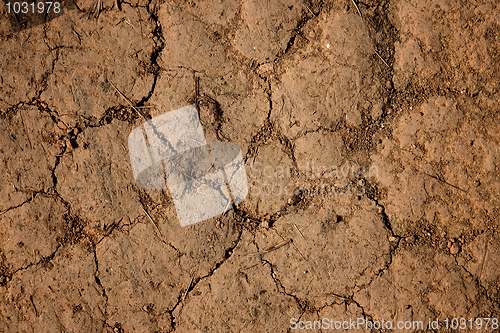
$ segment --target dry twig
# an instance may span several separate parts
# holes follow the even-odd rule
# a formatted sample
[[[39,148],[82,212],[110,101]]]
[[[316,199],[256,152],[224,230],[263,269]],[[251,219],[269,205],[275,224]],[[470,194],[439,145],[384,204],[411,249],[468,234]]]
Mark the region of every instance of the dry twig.
[[[145,117],[126,96],[119,90],[113,82],[109,81],[110,83],[115,89],[127,102],[132,108],[135,111],[145,120],[147,120]]]

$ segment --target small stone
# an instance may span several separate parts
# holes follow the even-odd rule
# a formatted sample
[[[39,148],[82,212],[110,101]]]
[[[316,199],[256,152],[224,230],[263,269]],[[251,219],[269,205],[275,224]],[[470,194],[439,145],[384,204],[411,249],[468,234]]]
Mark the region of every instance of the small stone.
[[[460,252],[461,248],[458,242],[456,242],[452,244],[450,248],[450,252],[453,256],[454,255]]]
[[[391,236],[389,238],[390,243],[391,242],[396,242],[397,241],[397,237]]]
[[[262,63],[258,68],[258,70],[259,74],[263,74],[272,72],[274,69],[274,64],[272,63]]]
[[[358,126],[362,124],[362,119],[361,114],[357,107],[355,106],[350,112],[346,113],[345,118],[349,125],[354,127]]]

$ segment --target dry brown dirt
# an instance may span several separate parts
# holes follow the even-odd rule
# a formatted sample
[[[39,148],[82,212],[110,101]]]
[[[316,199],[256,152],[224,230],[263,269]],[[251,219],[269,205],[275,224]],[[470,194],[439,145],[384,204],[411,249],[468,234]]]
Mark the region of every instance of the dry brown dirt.
[[[104,0],[99,14],[91,0],[82,0],[72,9],[46,23],[16,31],[8,19],[5,5],[1,3],[0,49],[0,332],[293,332],[292,317],[302,321],[360,319],[397,322],[457,318],[499,318],[500,276],[500,112],[500,7],[496,0],[397,0],[393,1],[311,0],[120,1],[121,11],[112,0]],[[233,142],[242,147],[250,193],[243,203],[221,216],[181,228],[168,190],[143,190],[134,183],[127,146],[128,134],[144,121],[117,89],[149,119],[189,104],[197,103],[207,140]],[[431,331],[412,327],[404,332]],[[468,326],[459,332],[479,331]],[[452,331],[441,325],[438,332]]]

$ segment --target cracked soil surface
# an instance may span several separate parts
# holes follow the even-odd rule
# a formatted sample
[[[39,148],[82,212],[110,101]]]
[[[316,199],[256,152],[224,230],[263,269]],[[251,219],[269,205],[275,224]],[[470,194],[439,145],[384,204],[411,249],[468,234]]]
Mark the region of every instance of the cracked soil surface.
[[[391,322],[451,318],[500,317],[500,112],[500,7],[496,0],[412,0],[374,1],[276,0],[120,1],[120,11],[114,1],[104,0],[99,14],[91,0],[82,0],[71,10],[45,24],[14,32],[2,2],[0,35],[0,332],[290,332],[290,318],[306,321],[357,318]],[[225,214],[187,227],[180,227],[169,190],[143,190],[134,183],[127,146],[128,134],[147,119],[190,104],[197,104],[207,141],[235,142],[242,148],[250,191],[246,200]]]

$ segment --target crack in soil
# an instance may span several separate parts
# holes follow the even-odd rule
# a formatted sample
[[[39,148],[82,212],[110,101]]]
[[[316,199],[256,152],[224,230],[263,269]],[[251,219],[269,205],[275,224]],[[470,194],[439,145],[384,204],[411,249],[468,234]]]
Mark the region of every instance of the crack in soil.
[[[101,294],[104,298],[105,300],[104,311],[103,313],[101,308],[102,315],[104,316],[104,323],[109,326],[107,322],[108,318],[108,313],[107,309],[108,305],[108,296],[106,292],[105,288],[100,280],[99,275],[100,275],[99,268],[98,258],[97,255],[96,248],[94,245],[93,253],[94,261],[95,265],[94,280],[101,290]]]
[[[177,324],[175,320],[174,312],[181,303],[188,297],[190,292],[196,287],[199,282],[205,279],[209,278],[226,262],[230,259],[234,252],[234,250],[238,245],[241,240],[243,232],[243,228],[242,228],[236,224],[238,231],[238,236],[231,246],[225,249],[223,259],[216,263],[213,268],[209,270],[209,271],[206,275],[190,279],[191,281],[186,290],[183,290],[179,295],[176,304],[170,309],[164,312],[170,314],[171,318],[171,325],[172,329],[171,332],[174,332]]]
[[[457,266],[464,270],[471,278],[472,280],[476,282],[480,289],[482,289],[486,298],[491,302],[500,305],[500,300],[495,298],[494,298],[488,294],[488,290],[487,289],[481,282],[478,277],[473,274],[469,271],[467,269],[464,265],[461,265],[458,261],[456,256],[454,256],[454,260]],[[470,302],[473,303],[475,302]]]
[[[52,265],[51,262],[54,258],[56,254],[62,246],[61,244],[58,244],[55,249],[52,253],[45,257],[41,256],[41,259],[36,262],[33,262],[26,265],[17,269],[11,273],[2,275],[0,277],[1,278],[0,283],[1,286],[5,286],[9,282],[12,280],[13,276],[19,272],[24,271],[32,267],[42,265]]]

